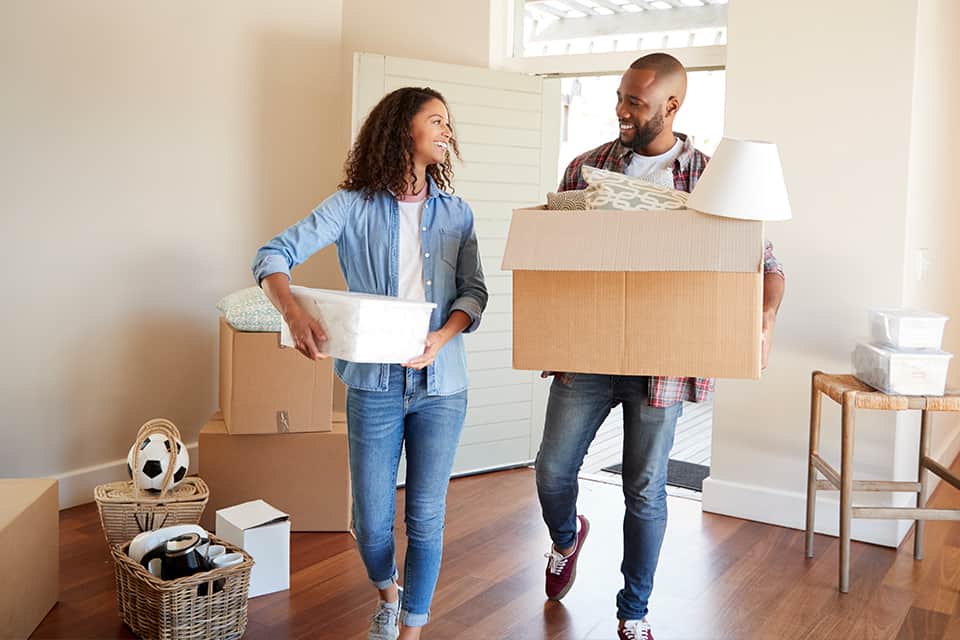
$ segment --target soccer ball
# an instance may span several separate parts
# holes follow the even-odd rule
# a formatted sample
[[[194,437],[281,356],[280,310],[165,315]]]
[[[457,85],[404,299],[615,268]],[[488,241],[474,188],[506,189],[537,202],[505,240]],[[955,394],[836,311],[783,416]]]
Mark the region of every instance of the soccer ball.
[[[137,473],[137,480],[141,488],[154,492],[159,492],[165,488],[162,484],[169,464],[169,457],[171,442],[165,435],[155,433],[148,436],[138,443],[134,443],[128,454],[127,461],[128,472],[131,478]],[[173,440],[177,450],[175,469],[168,488],[173,488],[186,476],[189,465],[189,455],[186,447],[178,440]]]

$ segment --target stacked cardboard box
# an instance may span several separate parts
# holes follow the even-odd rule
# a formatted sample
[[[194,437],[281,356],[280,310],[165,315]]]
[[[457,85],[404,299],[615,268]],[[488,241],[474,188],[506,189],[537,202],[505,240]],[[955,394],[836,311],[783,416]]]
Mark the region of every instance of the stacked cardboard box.
[[[347,531],[350,525],[350,487],[345,416],[343,412],[344,389],[335,380],[330,359],[312,362],[293,349],[280,347],[279,333],[238,331],[220,318],[220,410],[201,429],[199,440],[200,473],[210,488],[210,499],[200,524],[213,531],[217,509],[261,498],[290,515],[292,531]]]
[[[0,582],[0,638],[25,638],[30,636],[57,601],[59,589],[59,540],[58,485],[56,479],[0,479],[0,573],[5,579]]]

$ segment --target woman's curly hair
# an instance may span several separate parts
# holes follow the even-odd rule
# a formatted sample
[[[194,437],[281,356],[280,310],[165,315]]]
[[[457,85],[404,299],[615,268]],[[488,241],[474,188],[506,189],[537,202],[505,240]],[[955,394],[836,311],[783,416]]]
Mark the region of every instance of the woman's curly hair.
[[[446,105],[446,101],[440,93],[430,88],[404,87],[387,94],[371,111],[364,122],[345,162],[345,178],[338,187],[345,190],[364,191],[369,198],[377,191],[388,190],[395,194],[404,193],[408,186],[407,181],[414,168],[414,143],[411,127],[412,120],[426,102],[436,98]],[[453,168],[450,153],[442,164],[431,164],[426,167],[426,174],[433,178],[439,188],[448,191],[452,191]],[[451,136],[450,145],[456,157],[460,159],[459,148],[455,137]],[[450,127],[452,132],[453,126],[451,117]]]

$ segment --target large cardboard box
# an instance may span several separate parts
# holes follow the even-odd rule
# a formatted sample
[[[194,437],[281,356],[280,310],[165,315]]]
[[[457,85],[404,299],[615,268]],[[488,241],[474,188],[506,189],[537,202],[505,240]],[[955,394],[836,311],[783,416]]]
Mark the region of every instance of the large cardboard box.
[[[760,374],[763,279],[763,222],[709,216],[692,210],[614,211],[548,211],[541,207],[514,210],[502,267],[513,272],[513,368],[613,374],[744,378],[757,379]]]
[[[243,332],[235,329],[221,317],[220,322],[220,407],[230,433],[240,434],[329,431],[331,422],[333,383],[332,360],[328,358],[312,362],[294,349],[280,347],[278,332]]]
[[[255,500],[216,511],[216,536],[240,547],[250,554],[254,561],[250,579],[248,597],[254,597],[289,589],[290,579],[290,537],[291,527],[288,515],[262,500]]]
[[[55,479],[0,479],[0,576],[5,577],[0,583],[0,638],[28,638],[57,602],[59,591],[59,536],[58,485]]]
[[[201,521],[205,529],[213,530],[216,510],[257,499],[261,499],[290,515],[292,531],[350,531],[351,496],[346,425],[342,414],[335,416],[339,421],[331,423],[331,431],[297,433],[246,435],[229,435],[219,412],[201,430],[199,436],[200,475],[210,488],[210,497]]]

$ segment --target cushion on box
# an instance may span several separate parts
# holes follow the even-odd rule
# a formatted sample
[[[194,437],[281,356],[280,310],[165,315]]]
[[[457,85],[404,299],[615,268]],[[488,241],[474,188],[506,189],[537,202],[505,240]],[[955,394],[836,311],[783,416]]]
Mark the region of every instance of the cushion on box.
[[[587,209],[641,210],[660,209],[686,209],[688,194],[682,191],[666,188],[643,179],[592,167],[582,166],[583,177],[589,185],[585,192]]]
[[[231,326],[240,331],[263,332],[279,332],[281,328],[281,316],[259,287],[250,287],[229,294],[219,301],[217,308],[224,316],[226,320]]]
[[[588,209],[585,196],[586,190],[571,190],[556,193],[554,192],[547,193],[547,210],[583,210]]]

